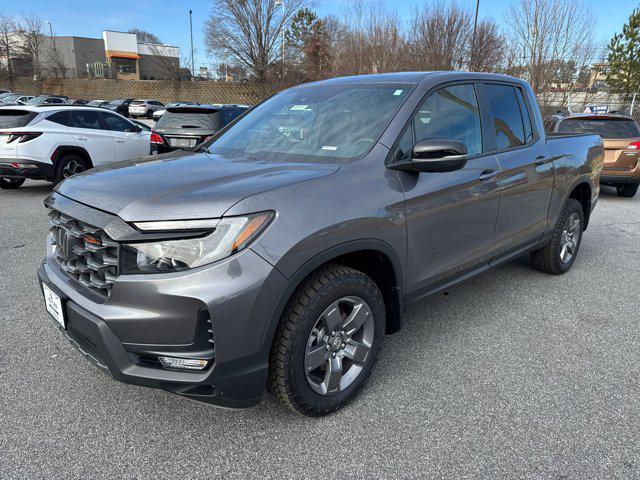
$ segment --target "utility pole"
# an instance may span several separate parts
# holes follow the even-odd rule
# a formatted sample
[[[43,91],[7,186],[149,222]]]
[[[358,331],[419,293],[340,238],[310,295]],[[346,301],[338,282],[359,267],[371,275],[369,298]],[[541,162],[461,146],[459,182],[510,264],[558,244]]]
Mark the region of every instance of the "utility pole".
[[[49,25],[50,37],[53,37],[52,25],[50,21],[45,22]]]
[[[471,71],[471,66],[474,65],[474,61],[476,57],[476,53],[475,49],[476,39],[477,25],[479,6],[479,1],[481,0],[477,0],[476,3],[475,15],[473,31],[471,51],[470,60],[471,65],[469,65]]]
[[[194,54],[193,40],[192,19],[192,11],[190,8],[189,12],[190,30],[191,52],[191,63],[192,77],[195,77],[195,73]]]

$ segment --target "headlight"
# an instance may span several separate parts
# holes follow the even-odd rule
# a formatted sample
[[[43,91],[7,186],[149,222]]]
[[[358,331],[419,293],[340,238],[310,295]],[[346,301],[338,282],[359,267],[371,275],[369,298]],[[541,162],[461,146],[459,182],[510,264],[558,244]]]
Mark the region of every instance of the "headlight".
[[[144,230],[158,230],[157,226],[162,226],[161,230],[189,230],[201,228],[204,223],[197,222],[208,222],[209,226],[213,227],[213,231],[201,237],[176,240],[160,240],[147,243],[123,244],[121,264],[123,273],[150,273],[179,271],[197,267],[220,260],[240,251],[249,245],[268,225],[274,217],[274,212],[262,212],[244,216],[223,218],[215,221],[215,228],[211,220],[190,222],[151,222],[135,225]]]

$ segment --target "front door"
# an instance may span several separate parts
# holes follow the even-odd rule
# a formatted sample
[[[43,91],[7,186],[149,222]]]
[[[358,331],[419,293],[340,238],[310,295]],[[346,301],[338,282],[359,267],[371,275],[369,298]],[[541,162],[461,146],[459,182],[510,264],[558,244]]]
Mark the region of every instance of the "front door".
[[[496,181],[499,170],[496,156],[484,154],[481,118],[474,84],[460,84],[440,88],[427,96],[406,128],[394,153],[395,159],[399,160],[410,154],[414,144],[420,140],[437,138],[463,141],[467,147],[469,159],[461,170],[443,173],[399,173],[406,199],[406,219],[408,244],[406,284],[409,297],[418,297],[444,281],[463,272],[488,263],[494,248],[494,233],[499,203],[499,191]]]

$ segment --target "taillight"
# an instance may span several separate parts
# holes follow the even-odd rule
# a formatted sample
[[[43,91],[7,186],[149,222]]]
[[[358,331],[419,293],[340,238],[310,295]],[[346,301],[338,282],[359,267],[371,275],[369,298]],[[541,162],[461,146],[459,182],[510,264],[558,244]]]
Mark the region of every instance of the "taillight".
[[[640,141],[638,142],[634,142],[630,143],[627,147],[627,149],[636,150],[636,149],[640,149]]]
[[[164,144],[164,141],[162,137],[158,134],[154,132],[153,131],[150,138],[150,142],[153,144]]]
[[[18,143],[23,143],[29,141],[38,137],[43,134],[41,132],[0,132],[0,134],[4,135],[8,135],[7,143],[11,143],[18,140]]]

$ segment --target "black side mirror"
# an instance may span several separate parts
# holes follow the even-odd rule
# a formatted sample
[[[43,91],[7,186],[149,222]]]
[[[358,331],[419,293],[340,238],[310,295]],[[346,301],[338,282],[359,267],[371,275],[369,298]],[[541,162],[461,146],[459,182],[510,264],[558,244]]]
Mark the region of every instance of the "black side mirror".
[[[419,172],[449,172],[458,170],[464,167],[468,159],[467,150],[466,145],[462,142],[454,140],[440,139],[429,139],[420,141],[413,146],[411,161],[400,162],[389,165],[389,168],[406,171]]]

